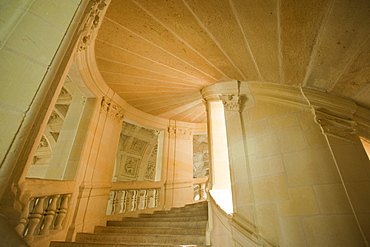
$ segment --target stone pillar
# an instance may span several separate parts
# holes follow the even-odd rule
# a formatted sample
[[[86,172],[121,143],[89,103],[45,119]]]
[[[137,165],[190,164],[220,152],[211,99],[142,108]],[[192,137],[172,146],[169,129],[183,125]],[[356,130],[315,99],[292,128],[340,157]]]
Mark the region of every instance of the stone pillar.
[[[230,213],[234,212],[233,211],[231,187],[230,172],[229,159],[225,120],[224,106],[219,94],[215,94],[203,91],[207,114],[208,123],[207,128],[209,144],[210,160],[211,167],[210,168],[210,178],[208,187],[212,196],[216,202],[225,212]]]
[[[365,153],[353,128],[354,124],[350,117],[356,109],[354,103],[332,97],[327,94],[311,91],[307,92],[281,86],[253,83],[228,82],[216,84],[220,94],[225,106],[225,117],[226,121],[233,196],[234,200],[234,239],[244,247],[246,243],[263,244],[270,246],[366,246],[366,238],[369,239],[368,224],[369,220],[369,163]],[[336,130],[337,135],[322,133],[322,129]]]
[[[92,232],[94,226],[104,224],[105,219],[105,215],[111,184],[117,149],[122,126],[122,122],[124,114],[123,109],[107,96],[103,96],[101,100],[97,100],[91,122],[90,129],[80,162],[84,165],[84,170],[79,173],[77,180],[81,182],[76,211],[72,228],[74,232]]]
[[[193,134],[191,128],[184,126],[177,126],[175,120],[169,124],[167,135],[167,150],[166,154],[168,158],[167,161],[167,171],[165,184],[166,192],[165,201],[166,199],[166,208],[184,206],[184,205],[192,202],[193,194],[193,183],[192,185],[193,177]]]

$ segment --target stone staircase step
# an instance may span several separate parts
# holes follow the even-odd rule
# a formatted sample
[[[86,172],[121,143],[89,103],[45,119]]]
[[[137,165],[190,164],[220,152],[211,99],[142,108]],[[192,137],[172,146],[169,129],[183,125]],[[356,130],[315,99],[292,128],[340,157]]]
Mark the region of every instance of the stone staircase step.
[[[94,228],[94,233],[105,233],[109,234],[113,233],[128,234],[166,234],[187,235],[202,235],[204,236],[206,232],[206,228],[161,228],[139,227],[114,227],[98,226]]]
[[[139,217],[147,218],[147,217],[151,218],[152,217],[177,217],[196,216],[208,216],[208,212],[203,210],[201,211],[179,212],[165,211],[164,213],[162,212],[159,213],[158,211],[153,214],[139,214]]]
[[[114,247],[206,247],[211,247],[206,244],[206,227],[208,220],[208,209],[207,202],[202,202],[192,205],[188,205],[184,207],[174,208],[168,211],[157,211],[152,214],[141,214],[137,217],[125,217],[120,221],[108,221],[106,226],[96,226],[93,233],[78,233],[76,236],[76,242],[71,242],[53,241],[50,245],[50,247]]]
[[[208,219],[208,216],[180,216],[176,217],[138,217],[140,218],[134,217],[126,217],[122,218],[122,221],[129,221],[134,222],[149,221],[147,222],[154,221],[167,221],[165,222],[172,221],[203,221]]]
[[[195,221],[191,222],[173,221],[164,221],[160,222],[156,221],[137,221],[133,222],[125,221],[108,221],[106,226],[127,227],[157,227],[164,228],[168,227],[168,228],[172,227],[179,228],[199,228],[206,227],[207,223],[207,221]]]
[[[115,243],[119,244],[124,243],[143,243],[148,244],[152,243],[161,244],[174,244],[181,245],[179,244],[198,245],[198,244],[205,245],[205,236],[193,235],[176,235],[172,234],[168,235],[143,234],[124,234],[126,235],[118,234],[109,234],[87,233],[78,233],[76,237],[76,242],[109,243]]]
[[[71,242],[53,241],[50,246],[51,247],[210,247],[210,245],[177,245],[157,244],[144,244],[138,243],[126,244],[106,243],[87,243]]]

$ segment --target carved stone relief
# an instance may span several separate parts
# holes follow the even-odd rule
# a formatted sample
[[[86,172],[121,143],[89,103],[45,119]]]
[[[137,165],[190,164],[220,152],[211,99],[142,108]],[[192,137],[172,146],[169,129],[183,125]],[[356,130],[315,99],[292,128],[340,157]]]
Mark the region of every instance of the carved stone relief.
[[[129,156],[126,159],[124,167],[124,175],[132,177],[136,177],[137,173],[140,164],[140,160],[141,159]]]
[[[146,148],[148,144],[147,142],[134,138],[132,142],[131,146],[128,152],[131,153],[138,155],[142,155],[145,151]]]
[[[220,96],[220,98],[222,101],[226,110],[233,111],[241,111],[242,101],[242,97],[238,95],[224,95]]]
[[[169,138],[174,139],[191,140],[192,136],[192,130],[188,128],[182,128],[172,127],[173,126],[169,127],[168,126]]]
[[[102,0],[93,0],[92,3],[88,17],[80,32],[79,51],[86,50],[86,49],[92,42],[95,38],[102,19],[107,6],[107,2],[109,2],[110,1]]]
[[[118,121],[116,122],[120,122],[123,120],[124,116],[124,112],[123,108],[119,106],[112,101],[107,99],[103,96],[101,102],[101,107],[100,112],[103,113],[107,114],[107,116],[114,120]]]

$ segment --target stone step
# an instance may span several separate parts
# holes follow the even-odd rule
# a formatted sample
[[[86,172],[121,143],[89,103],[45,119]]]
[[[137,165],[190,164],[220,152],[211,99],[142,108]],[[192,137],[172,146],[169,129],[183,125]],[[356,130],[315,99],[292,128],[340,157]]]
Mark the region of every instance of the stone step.
[[[208,211],[204,211],[182,212],[178,212],[166,211],[164,212],[156,212],[153,214],[139,214],[139,217],[177,217],[194,216],[206,216],[208,215]]]
[[[137,243],[125,244],[105,243],[86,243],[72,242],[52,241],[50,247],[210,247],[210,245],[177,245],[157,244],[143,244]]]
[[[109,221],[107,222],[107,226],[126,227],[152,227],[169,228],[173,227],[178,228],[205,228],[207,224],[207,220],[203,221],[191,221],[187,222],[179,221]]]
[[[163,235],[145,234],[124,234],[126,235],[118,234],[109,234],[87,233],[78,233],[76,237],[76,242],[107,243],[114,243],[118,244],[125,243],[127,244],[132,243],[142,243],[149,244],[153,243],[160,244],[195,245],[199,245],[197,244],[204,245],[205,243],[205,236],[193,235],[176,235],[172,234],[168,235],[164,234]]]
[[[204,236],[206,232],[206,228],[160,228],[138,227],[133,227],[129,228],[123,227],[112,227],[98,226],[94,228],[94,233],[102,233],[109,234],[113,233],[128,234],[166,234],[187,235],[202,235]]]
[[[178,216],[176,217],[138,217],[140,218],[134,217],[126,217],[122,218],[122,221],[129,221],[134,222],[149,221],[147,222],[154,221],[160,222],[165,221],[203,221],[208,219],[208,216]]]

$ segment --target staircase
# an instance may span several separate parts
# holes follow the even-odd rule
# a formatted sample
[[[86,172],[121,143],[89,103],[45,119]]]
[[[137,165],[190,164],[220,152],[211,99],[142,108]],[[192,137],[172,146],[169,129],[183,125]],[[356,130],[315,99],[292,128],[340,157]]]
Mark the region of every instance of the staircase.
[[[104,247],[126,247],[130,246],[145,247],[185,247],[190,246],[207,247],[205,238],[206,232],[206,227],[208,219],[208,209],[207,202],[201,202],[180,208],[174,208],[169,211],[157,211],[152,214],[141,214],[137,217],[125,217],[120,221],[108,221],[106,226],[97,226],[93,233],[78,233],[76,237],[76,242],[52,242],[49,247],[64,247],[68,246],[75,247],[85,247],[89,246]]]

